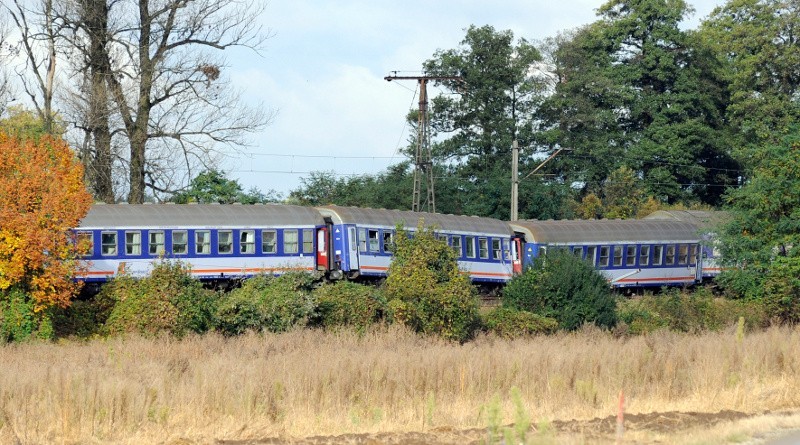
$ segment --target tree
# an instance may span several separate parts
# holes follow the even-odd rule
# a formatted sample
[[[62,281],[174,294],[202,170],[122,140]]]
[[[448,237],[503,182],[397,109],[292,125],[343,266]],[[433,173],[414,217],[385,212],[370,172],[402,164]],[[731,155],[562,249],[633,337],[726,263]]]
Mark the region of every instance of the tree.
[[[61,26],[54,20],[55,16],[52,0],[39,0],[33,9],[28,6],[29,2],[18,0],[13,0],[13,7],[9,5],[4,5],[20,34],[20,46],[26,62],[26,68],[18,74],[25,93],[31,100],[46,132],[54,134],[55,113],[53,105],[57,58],[56,49],[56,41],[61,31]]]
[[[778,282],[781,275],[770,274],[777,260],[782,261],[780,270],[791,270],[797,266],[790,264],[800,258],[800,173],[800,126],[790,126],[790,131],[780,144],[766,146],[758,151],[752,162],[756,165],[749,181],[739,189],[731,189],[725,197],[733,218],[721,231],[721,244],[722,256],[731,268],[720,276],[720,280],[737,294],[752,298],[764,298],[764,279],[769,276],[771,288],[793,287],[788,284],[782,285]]]
[[[235,180],[227,179],[223,173],[217,170],[207,170],[193,179],[187,190],[178,193],[170,200],[182,204],[193,202],[198,203],[209,203],[230,204],[235,203],[250,204],[276,202],[280,200],[280,195],[272,189],[267,196],[255,188],[245,192],[240,184]]]
[[[336,205],[394,209],[407,209],[411,206],[412,181],[408,162],[402,162],[388,167],[386,171],[373,175],[337,178],[334,172],[312,172],[309,177],[301,179],[302,186],[292,191],[289,196],[288,200],[293,203],[310,206],[334,204]]]
[[[24,292],[32,302],[37,312],[55,305],[66,307],[78,286],[71,280],[79,266],[78,256],[86,247],[72,239],[71,231],[89,210],[91,199],[82,181],[83,171],[67,144],[62,140],[46,136],[23,139],[7,135],[0,130],[0,293],[0,299],[13,290]]]
[[[437,51],[433,58],[423,63],[426,75],[445,76],[458,76],[462,79],[434,81],[453,93],[433,98],[432,128],[437,135],[450,135],[433,145],[433,154],[458,181],[457,193],[447,194],[443,201],[459,196],[473,198],[463,201],[463,213],[508,218],[509,210],[511,152],[512,140],[517,139],[521,147],[529,147],[532,141],[532,113],[540,100],[544,86],[540,79],[530,74],[542,58],[536,48],[524,39],[515,40],[511,30],[499,31],[490,26],[470,26],[459,48]]]
[[[436,238],[432,228],[426,228],[420,223],[412,238],[402,227],[398,227],[393,256],[385,284],[385,294],[394,320],[404,323],[418,332],[437,335],[450,340],[465,341],[471,337],[478,324],[478,302],[476,292],[472,286],[468,275],[459,270],[454,252],[446,243]]]
[[[0,7],[0,118],[4,115],[6,107],[11,100],[11,89],[8,74],[8,65],[7,60],[10,59],[13,53],[12,48],[8,43],[9,26],[6,16],[6,12]]]
[[[800,103],[797,98],[800,93],[800,37],[796,31],[800,26],[800,5],[797,1],[775,0],[731,0],[714,10],[701,26],[700,35],[726,64],[726,78],[729,83],[730,103],[727,109],[727,115],[737,139],[735,146],[743,148],[738,154],[741,159],[749,160],[752,153],[767,144],[779,143],[790,124],[800,119]]]
[[[224,74],[224,66],[214,52],[235,47],[259,48],[266,37],[252,18],[263,10],[263,4],[248,0],[129,0],[102,2],[84,0],[66,20],[78,31],[87,33],[86,54],[92,88],[100,87],[95,76],[102,76],[106,82],[107,94],[112,100],[130,149],[126,159],[129,176],[128,202],[143,203],[146,189],[159,193],[170,193],[180,188],[182,179],[178,171],[190,176],[194,170],[212,168],[217,162],[217,145],[235,147],[246,143],[245,135],[263,128],[272,117],[261,108],[249,109],[242,104],[236,92],[230,89]],[[96,25],[109,27],[106,33],[95,35]],[[104,105],[102,88],[97,90],[99,107]],[[92,132],[103,130],[91,127]],[[105,16],[92,15],[105,12]]]
[[[719,203],[725,185],[734,184],[738,171],[727,150],[729,145],[725,129],[724,114],[727,99],[724,80],[720,76],[721,71],[712,52],[693,33],[682,31],[678,25],[690,9],[683,0],[610,0],[598,10],[600,20],[578,31],[572,40],[562,42],[556,53],[563,67],[555,67],[559,79],[554,92],[541,107],[542,141],[551,146],[551,152],[559,145],[573,149],[568,155],[554,160],[568,183],[583,182],[585,194],[597,190],[611,172],[624,165],[633,169],[642,180],[647,194],[668,203],[699,201],[711,204]]]

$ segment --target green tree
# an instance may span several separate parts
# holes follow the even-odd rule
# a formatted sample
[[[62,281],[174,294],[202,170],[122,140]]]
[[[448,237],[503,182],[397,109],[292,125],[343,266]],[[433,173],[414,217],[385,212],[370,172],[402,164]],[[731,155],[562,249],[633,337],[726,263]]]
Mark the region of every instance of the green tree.
[[[725,63],[725,74],[729,84],[730,104],[727,109],[727,117],[737,138],[735,146],[745,149],[739,155],[741,159],[748,160],[754,151],[765,144],[779,142],[787,130],[790,123],[797,122],[800,117],[800,103],[797,98],[800,93],[800,36],[797,32],[800,27],[800,5],[797,1],[774,0],[730,0],[721,7],[716,8],[701,26],[700,35],[716,52]]]
[[[333,204],[337,205],[395,209],[407,209],[411,208],[412,192],[412,177],[409,171],[408,161],[389,166],[384,172],[373,175],[337,178],[334,172],[319,171],[311,173],[309,177],[301,179],[302,186],[290,192],[288,201],[300,205],[324,205]]]
[[[434,81],[453,93],[434,97],[431,123],[434,134],[447,136],[433,145],[434,158],[446,165],[445,170],[457,180],[453,188],[456,193],[437,193],[441,198],[436,200],[444,206],[446,201],[461,198],[462,213],[507,218],[509,213],[511,146],[516,137],[521,147],[529,147],[532,141],[533,112],[540,101],[544,86],[538,78],[529,74],[541,59],[538,49],[524,39],[515,39],[511,30],[499,31],[490,26],[470,26],[458,49],[438,50],[432,58],[423,64],[426,75],[441,76],[458,76],[462,79]]]
[[[388,302],[390,315],[395,321],[402,322],[418,332],[437,335],[450,340],[464,341],[470,338],[479,323],[478,309],[479,305],[476,292],[472,286],[468,275],[459,270],[454,251],[444,242],[436,238],[433,229],[420,225],[411,237],[402,227],[398,227],[393,257],[385,284],[385,295]]]
[[[777,281],[782,276],[788,279],[791,275],[777,275],[773,270],[778,259],[784,270],[791,270],[793,261],[800,255],[800,188],[800,127],[793,125],[781,144],[767,146],[759,150],[753,158],[755,166],[751,179],[741,188],[732,190],[725,196],[733,218],[721,231],[721,247],[723,256],[732,268],[721,275],[720,280],[737,295],[753,298],[765,297],[764,281],[768,276],[773,289],[782,288]]]
[[[184,204],[192,202],[201,203],[211,203],[230,204],[235,203],[250,204],[274,202],[280,201],[280,194],[272,190],[265,195],[256,188],[252,188],[246,193],[238,181],[226,178],[222,172],[212,169],[200,174],[192,180],[187,190],[180,192],[173,196],[172,201],[177,203]]]
[[[634,170],[641,179],[646,193],[668,203],[699,201],[714,204],[720,201],[724,185],[733,183],[737,173],[728,152],[724,116],[727,99],[724,81],[713,53],[694,33],[683,31],[678,26],[690,9],[683,0],[611,0],[598,9],[599,21],[577,32],[572,40],[564,41],[555,51],[562,66],[556,68],[559,78],[554,93],[541,107],[540,117],[545,131],[541,139],[554,150],[558,145],[574,149],[556,162],[570,184],[576,180],[585,184],[585,192],[598,189],[611,172],[624,165]]]

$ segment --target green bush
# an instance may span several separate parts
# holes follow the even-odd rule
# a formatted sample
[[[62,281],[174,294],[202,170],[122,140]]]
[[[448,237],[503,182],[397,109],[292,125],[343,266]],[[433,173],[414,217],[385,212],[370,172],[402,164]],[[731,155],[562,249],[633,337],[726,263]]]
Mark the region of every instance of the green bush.
[[[565,251],[551,250],[547,255],[536,258],[533,265],[525,269],[523,273],[511,279],[502,292],[502,300],[505,307],[532,312],[546,317],[555,318],[563,329],[574,330],[588,322],[605,327],[615,326],[617,318],[615,310],[616,304],[607,280],[588,263]]]
[[[711,292],[703,287],[692,293],[671,287],[659,294],[627,299],[621,297],[618,304],[618,317],[627,327],[629,333],[634,334],[648,333],[661,329],[667,329],[683,332],[719,331],[738,322],[740,317],[744,317],[746,328],[751,329],[766,325],[769,319],[766,305],[758,301],[736,300],[714,297]]]
[[[145,335],[156,335],[162,333],[168,333],[180,337],[190,332],[203,333],[213,327],[217,300],[216,293],[203,288],[202,284],[191,276],[182,263],[164,260],[155,264],[151,273],[147,278],[137,279],[127,276],[119,276],[104,286],[101,292],[104,298],[110,298],[115,302],[105,326],[105,331],[111,335],[126,332],[135,332]]]
[[[217,310],[217,328],[226,335],[237,335],[250,330],[260,331],[283,332],[295,326],[305,324],[313,314],[315,305],[311,292],[316,279],[313,275],[303,272],[290,272],[278,277],[260,275],[246,280],[241,287],[233,290],[222,299]]]
[[[501,337],[506,338],[513,338],[541,334],[549,334],[555,332],[558,328],[558,323],[555,319],[546,317],[526,311],[513,309],[506,307],[499,307],[490,311],[483,316],[483,324],[488,332],[492,332]]]
[[[476,291],[472,286],[468,275],[460,271],[453,251],[447,244],[435,238],[433,230],[420,224],[412,239],[401,227],[397,228],[394,253],[388,276],[384,284],[384,291],[389,304],[388,319],[403,323],[420,333],[438,335],[446,339],[463,342],[470,338],[479,324],[478,308],[479,304]]]
[[[385,308],[384,302],[376,288],[345,281],[332,284],[325,284],[314,291],[317,308],[315,324],[328,328],[338,326],[351,326],[361,331],[380,320]]]
[[[56,308],[52,309],[53,317],[53,323],[56,337],[61,338],[69,337],[88,338],[102,334],[104,326],[114,308],[115,302],[107,291],[85,300],[75,300],[66,308]]]
[[[800,322],[800,257],[794,256],[782,256],[774,259],[770,265],[770,269],[765,278],[764,287],[764,301],[770,316],[782,322],[795,323]]]

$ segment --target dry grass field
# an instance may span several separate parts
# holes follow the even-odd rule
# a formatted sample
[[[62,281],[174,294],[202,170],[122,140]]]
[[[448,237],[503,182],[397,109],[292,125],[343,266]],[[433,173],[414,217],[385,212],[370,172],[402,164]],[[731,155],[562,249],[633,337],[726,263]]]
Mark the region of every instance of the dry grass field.
[[[528,443],[614,443],[619,391],[626,396],[624,443],[743,443],[771,432],[800,426],[800,328],[777,327],[744,335],[734,327],[725,332],[690,335],[665,332],[645,336],[616,338],[603,331],[588,328],[576,333],[514,340],[483,337],[463,345],[422,338],[393,326],[364,334],[302,330],[280,335],[268,334],[226,338],[214,335],[177,340],[167,339],[118,338],[80,342],[13,344],[0,347],[0,444],[205,443],[442,443],[485,442],[490,436],[515,435]]]

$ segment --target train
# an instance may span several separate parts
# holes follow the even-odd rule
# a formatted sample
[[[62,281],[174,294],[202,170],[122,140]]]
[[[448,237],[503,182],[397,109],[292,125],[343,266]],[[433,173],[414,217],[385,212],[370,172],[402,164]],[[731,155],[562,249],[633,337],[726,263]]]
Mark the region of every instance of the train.
[[[146,276],[159,259],[176,259],[185,264],[193,277],[205,282],[223,282],[243,279],[258,274],[281,274],[291,270],[313,272],[332,280],[379,280],[386,277],[392,257],[393,242],[398,225],[411,233],[420,225],[434,228],[435,236],[453,249],[460,267],[476,285],[501,286],[549,250],[564,249],[589,262],[616,288],[691,285],[713,277],[717,271],[706,266],[717,259],[709,254],[709,241],[697,221],[677,218],[669,214],[638,220],[547,220],[503,221],[494,218],[330,205],[311,207],[283,204],[94,204],[75,230],[75,236],[92,247],[82,259],[87,267],[75,278],[86,283],[101,284],[121,274],[137,277]]]

